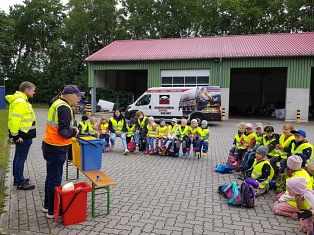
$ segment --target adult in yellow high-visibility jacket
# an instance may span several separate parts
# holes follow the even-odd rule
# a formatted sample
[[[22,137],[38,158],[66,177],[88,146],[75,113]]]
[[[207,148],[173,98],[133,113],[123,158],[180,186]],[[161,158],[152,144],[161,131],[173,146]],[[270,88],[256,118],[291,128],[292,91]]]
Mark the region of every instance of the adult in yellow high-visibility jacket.
[[[72,137],[79,135],[79,129],[72,125],[73,112],[72,111],[71,106],[76,105],[78,101],[84,93],[82,93],[75,85],[70,85],[65,87],[60,98],[53,103],[50,108],[48,114],[46,126],[46,130],[42,145],[43,156],[46,161],[46,165],[47,173],[45,185],[45,191],[44,206],[42,210],[46,213],[46,218],[53,218],[54,198],[54,193],[55,187],[61,185],[64,161],[66,161],[66,155],[72,142]]]
[[[113,150],[115,145],[115,141],[116,137],[120,137],[122,141],[122,143],[124,150],[124,155],[127,155],[129,152],[128,148],[127,150],[126,135],[127,130],[126,127],[126,123],[125,119],[122,115],[120,111],[121,110],[115,110],[113,115],[114,116],[109,119],[110,141],[111,143],[111,150]]]
[[[136,112],[135,117],[136,124],[134,136],[134,140],[136,144],[136,148],[134,152],[135,153],[139,151],[139,148],[140,140],[144,138],[147,134],[148,130],[147,131],[148,120],[147,116],[144,115],[143,111],[140,111],[140,110]]]
[[[24,190],[30,190],[36,187],[33,185],[29,184],[29,178],[24,178],[24,165],[28,155],[30,147],[32,143],[32,139],[36,137],[36,117],[31,104],[28,102],[28,98],[32,98],[35,93],[35,84],[28,82],[24,82],[20,84],[19,91],[16,91],[14,95],[7,95],[6,98],[10,105],[9,108],[9,116],[8,123],[9,137],[13,139],[16,146],[14,158],[13,163],[13,169],[14,185],[17,185],[17,189]]]

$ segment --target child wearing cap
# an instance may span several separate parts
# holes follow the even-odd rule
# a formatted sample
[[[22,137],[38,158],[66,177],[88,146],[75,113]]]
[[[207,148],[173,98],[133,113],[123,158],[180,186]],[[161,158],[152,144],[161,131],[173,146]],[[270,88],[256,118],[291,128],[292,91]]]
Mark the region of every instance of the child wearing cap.
[[[200,152],[202,151],[202,155],[205,156],[207,155],[208,149],[208,145],[210,138],[210,131],[208,127],[208,122],[205,120],[203,120],[201,124],[201,128],[199,130],[199,134],[198,138],[196,142],[196,155],[199,156],[200,156]]]
[[[278,153],[278,155],[270,159],[270,163],[272,166],[275,172],[275,174],[277,174],[284,171],[286,167],[287,159],[288,152],[291,152],[291,141],[294,140],[294,136],[291,132],[294,128],[293,124],[287,123],[283,125],[283,129],[282,133],[279,138],[279,144],[276,145],[276,149]]]
[[[269,159],[267,158],[268,148],[264,146],[259,146],[256,150],[255,156],[255,160],[252,167],[251,177],[255,179],[260,182],[258,191],[255,194],[256,198],[257,197],[268,192],[269,186],[270,181],[271,181],[274,174],[274,171],[271,166],[269,162]]]
[[[255,153],[257,148],[261,145],[263,136],[264,134],[263,129],[263,124],[259,122],[257,124],[256,122],[254,126],[256,133],[256,138],[253,144],[253,145],[248,148],[247,152],[245,152],[243,161],[242,162],[238,168],[234,171],[237,172],[243,171],[247,168],[248,164],[249,161],[255,158]]]
[[[170,151],[173,152],[175,151],[175,146],[176,136],[178,131],[178,127],[177,120],[176,118],[173,118],[171,122],[172,126],[164,143],[165,146],[168,140],[172,141],[171,142],[171,146]]]
[[[298,129],[300,130],[293,130],[290,132],[294,135],[295,139],[291,141],[291,154],[295,155],[299,155],[303,160],[302,166],[304,166],[312,159],[313,155],[313,147],[306,139],[306,133],[304,130]],[[288,156],[289,158],[289,153]]]
[[[146,146],[146,152],[145,150],[144,154],[151,154],[151,156],[154,152],[154,145],[155,139],[157,135],[157,124],[155,122],[153,117],[149,117],[148,120],[149,122],[147,126],[148,133],[147,131]]]
[[[90,121],[88,124],[88,131],[89,135],[90,135],[96,138],[98,137],[98,124],[96,118],[97,117],[92,117],[91,116]]]
[[[168,125],[165,123],[165,119],[164,118],[160,118],[159,123],[160,123],[157,128],[157,136],[155,140],[155,151],[153,152],[157,153],[161,154],[161,153],[165,146],[165,142],[168,135],[169,129]]]
[[[107,116],[102,116],[99,123],[98,128],[99,138],[101,139],[105,139],[105,140],[107,143],[106,147],[105,145],[105,150],[106,152],[110,151],[109,138],[109,123],[107,118],[105,117]]]
[[[242,135],[239,142],[237,147],[234,153],[235,160],[237,161],[238,167],[242,162],[242,158],[244,154],[250,146],[252,146],[256,138],[256,134],[253,131],[253,127],[251,123],[246,123],[245,126],[245,131]]]
[[[199,127],[196,119],[192,119],[191,122],[191,124],[189,130],[189,137],[187,141],[187,147],[186,152],[187,150],[187,156],[191,155],[190,154],[190,149],[192,143],[193,145],[193,149],[194,155],[192,156],[196,157],[196,142],[198,138],[200,131],[201,133],[201,128]]]
[[[86,115],[83,115],[80,122],[79,121],[78,127],[80,135],[89,135],[88,130],[88,122],[86,121],[90,118]]]
[[[187,124],[187,120],[184,118],[181,119],[181,123],[178,127],[177,135],[176,138],[177,138],[176,143],[176,155],[180,154],[179,153],[181,143],[182,145],[182,156],[184,157],[188,156],[186,152],[186,143],[188,138],[189,130],[189,126]]]
[[[308,172],[301,167],[303,161],[301,157],[296,155],[291,155],[287,160],[287,166],[285,170],[286,180],[285,179],[286,184],[292,179],[297,177],[301,177],[305,179],[306,183],[306,187],[311,190],[313,186],[313,181],[312,177],[308,174]],[[296,219],[297,217],[296,211],[297,213],[296,203],[293,196],[289,194],[288,190],[287,189],[284,193],[280,194],[277,195],[278,199],[279,200],[274,203],[273,211],[274,209],[275,214],[281,215]]]
[[[134,138],[135,128],[135,119],[133,118],[131,118],[126,126],[127,131],[126,136],[126,140],[127,144],[131,142],[132,138]]]
[[[230,152],[231,155],[234,155],[235,151],[237,147],[241,147],[239,145],[240,140],[242,136],[245,131],[245,123],[243,122],[237,124],[238,131],[235,136],[233,144],[231,149]]]

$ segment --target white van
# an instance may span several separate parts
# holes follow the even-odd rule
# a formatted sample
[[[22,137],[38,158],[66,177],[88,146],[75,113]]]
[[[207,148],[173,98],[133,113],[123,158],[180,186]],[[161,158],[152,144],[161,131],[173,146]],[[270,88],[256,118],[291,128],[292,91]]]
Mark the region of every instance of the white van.
[[[184,117],[189,121],[193,119],[197,119],[199,124],[202,120],[213,121],[221,121],[221,94],[219,86],[207,86],[205,87],[160,87],[150,88],[133,103],[127,109],[125,113],[126,120],[127,119],[133,118],[138,110],[143,111],[146,116],[152,116],[157,119],[164,118],[169,120],[175,117],[179,119]]]

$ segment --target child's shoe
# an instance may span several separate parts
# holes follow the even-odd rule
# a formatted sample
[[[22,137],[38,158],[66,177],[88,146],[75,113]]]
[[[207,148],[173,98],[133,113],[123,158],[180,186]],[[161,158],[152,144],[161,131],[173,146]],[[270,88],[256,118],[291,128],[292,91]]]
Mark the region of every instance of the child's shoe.
[[[110,147],[108,145],[105,149],[106,152],[109,152],[110,151]]]
[[[207,156],[207,153],[203,152],[202,155],[203,157]]]
[[[171,146],[170,150],[168,151],[173,152],[174,152],[174,146]]]
[[[144,153],[144,154],[148,154],[149,153],[149,149],[146,149]]]
[[[178,157],[179,155],[178,151],[176,154],[175,152],[175,157]]]
[[[150,155],[153,155],[154,154],[154,150],[152,149],[150,149],[149,152]]]
[[[186,157],[187,155],[188,154],[184,153],[183,152],[182,157]]]

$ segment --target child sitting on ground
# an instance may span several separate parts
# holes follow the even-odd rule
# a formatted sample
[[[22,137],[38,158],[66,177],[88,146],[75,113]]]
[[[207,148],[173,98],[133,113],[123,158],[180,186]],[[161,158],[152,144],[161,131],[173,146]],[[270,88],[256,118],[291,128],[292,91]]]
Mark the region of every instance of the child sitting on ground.
[[[148,120],[147,131],[148,129],[146,140],[146,152],[145,150],[144,154],[151,154],[151,156],[154,152],[154,145],[155,139],[157,135],[157,125],[154,121],[154,119],[153,117],[149,117]]]
[[[295,139],[291,141],[291,154],[295,155],[299,155],[303,160],[302,167],[303,167],[312,159],[313,155],[313,147],[306,139],[306,133],[304,130],[298,129],[300,130],[293,130],[290,132],[294,135]]]
[[[283,129],[282,133],[279,138],[279,144],[276,145],[276,149],[278,153],[278,156],[273,157],[270,159],[270,163],[275,171],[275,175],[279,173],[279,171],[284,172],[285,168],[286,168],[287,158],[288,152],[291,152],[291,141],[294,140],[294,136],[291,132],[294,128],[293,124],[288,123],[283,125]],[[279,162],[279,166],[277,165]]]
[[[210,138],[210,131],[208,127],[208,122],[205,120],[203,120],[201,124],[201,127],[199,131],[199,136],[197,140],[196,151],[196,155],[200,155],[201,150],[202,152],[202,156],[206,156],[208,151],[208,145]]]
[[[256,149],[255,158],[252,169],[251,176],[253,178],[260,182],[259,188],[255,195],[257,197],[266,193],[269,191],[269,184],[274,174],[274,171],[271,166],[267,157],[268,149],[267,147],[261,145]]]
[[[105,140],[107,143],[106,147],[105,145],[105,150],[106,152],[110,151],[109,138],[109,127],[108,118],[107,120],[106,116],[102,116],[100,120],[100,122],[98,126],[99,139],[105,139]]]
[[[81,135],[89,135],[88,130],[88,125],[87,120],[90,118],[86,115],[83,115],[81,119],[81,120],[78,125],[79,133]]]
[[[241,164],[235,171],[236,172],[245,171],[247,168],[248,163],[250,160],[255,158],[255,153],[257,148],[261,145],[263,136],[264,135],[262,123],[258,122],[259,123],[255,123],[254,127],[256,132],[256,138],[253,145],[250,147],[249,148],[247,152],[245,152],[244,157],[244,158]]]
[[[239,145],[238,145],[242,136],[245,131],[245,123],[243,122],[237,124],[238,131],[235,136],[233,144],[231,149],[230,152],[231,155],[234,155],[234,153],[237,147],[239,147]]]
[[[94,136],[92,137],[98,138],[98,124],[96,118],[97,117],[92,117],[91,116],[90,121],[88,124],[88,131],[89,135]]]
[[[186,152],[186,142],[188,138],[189,130],[189,126],[187,126],[187,120],[184,118],[182,118],[181,121],[181,125],[178,126],[176,145],[176,155],[178,156],[180,148],[181,143],[182,145],[182,156],[184,157],[188,156]]]
[[[160,118],[159,123],[161,124],[158,126],[157,137],[155,140],[155,151],[153,152],[157,153],[161,154],[161,153],[164,148],[166,143],[166,139],[168,135],[169,129],[168,125],[165,123],[165,119],[164,118]]]
[[[191,124],[189,130],[189,137],[187,141],[187,156],[191,155],[190,154],[190,147],[192,143],[193,145],[193,149],[194,155],[192,156],[196,157],[196,142],[199,136],[200,131],[201,133],[201,128],[199,127],[196,119],[192,119],[191,122]]]

